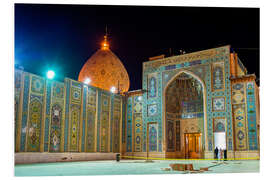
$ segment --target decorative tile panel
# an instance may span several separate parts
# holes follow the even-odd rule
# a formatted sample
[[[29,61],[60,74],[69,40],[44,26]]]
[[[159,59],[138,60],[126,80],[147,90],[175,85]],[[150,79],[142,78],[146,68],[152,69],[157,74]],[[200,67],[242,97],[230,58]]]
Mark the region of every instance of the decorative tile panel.
[[[175,137],[174,127],[175,129],[174,125],[174,121],[167,120],[167,129],[166,127],[167,131],[167,151],[170,152],[174,152],[175,150],[175,139],[174,135]]]
[[[95,131],[96,133],[95,124],[96,108],[95,106],[88,106],[87,109],[87,113],[86,130],[87,128],[86,135],[86,151],[89,152],[95,152],[95,144],[96,146],[95,139]]]
[[[148,128],[149,135],[148,139],[149,145],[149,152],[157,152],[158,148],[158,127],[157,123],[150,123],[148,127],[149,129]]]
[[[233,114],[235,133],[234,135],[236,150],[247,150],[247,143],[246,120],[246,116],[245,91],[245,84],[243,83],[236,83],[232,85],[232,98],[233,110]]]
[[[77,87],[71,87],[71,103],[78,104],[80,104],[81,100],[81,89]]]
[[[88,88],[88,94],[87,98],[88,96],[87,104],[92,106],[96,106],[96,96],[97,90],[93,88],[89,87]]]
[[[232,92],[232,103],[234,104],[238,104],[245,103],[245,98],[244,94],[245,96],[244,89],[244,84],[242,83],[237,83],[232,86],[233,91]]]
[[[137,95],[133,96],[133,130],[134,134],[133,138],[133,147],[134,152],[141,152],[142,150],[142,141],[143,135],[142,137],[143,132],[142,125],[143,127],[142,120],[142,102],[143,104],[142,96],[140,95]]]
[[[255,91],[254,86],[254,82],[248,82],[246,85],[246,91],[247,109],[248,127],[248,137],[249,141],[248,142],[249,146],[249,150],[258,150],[257,129],[256,108]]]
[[[86,110],[87,108],[86,115],[86,142],[85,144],[86,148],[86,152],[95,152],[95,148],[96,144],[95,142],[96,130],[96,96],[97,90],[93,88],[89,87],[88,88],[87,103]]]
[[[19,152],[19,143],[20,139],[19,139],[21,131],[20,124],[21,126],[21,122],[19,122],[19,118],[21,115],[19,113],[21,107],[20,106],[20,100],[22,88],[22,78],[23,76],[22,71],[16,70],[15,71],[15,89],[14,96],[15,94],[14,103],[14,108],[15,126],[14,124],[15,130],[15,152]]]
[[[219,90],[223,90],[224,88],[224,62],[217,62],[212,64],[212,90],[214,91]]]
[[[133,117],[134,119],[134,151],[137,152],[141,152],[142,150],[142,114],[140,113],[135,113]]]
[[[134,96],[134,105],[133,109],[134,113],[142,113],[142,96]]]
[[[214,123],[214,132],[226,132],[226,120],[227,119],[223,118],[218,117],[220,118],[215,118],[213,119]]]
[[[158,89],[157,90],[158,86],[158,82],[157,75],[156,73],[151,73],[153,74],[149,74],[148,77],[148,98],[153,98],[157,97]]]
[[[108,146],[109,140],[109,123],[110,103],[110,96],[109,96],[104,93],[102,93],[101,96],[101,108],[100,125],[100,152],[109,152]]]
[[[79,144],[80,126],[80,106],[76,104],[71,104],[70,107],[70,126],[69,133],[70,131],[69,140],[69,150],[72,152],[78,152],[79,150]]]
[[[236,150],[247,150],[247,137],[246,128],[247,130],[246,121],[246,116],[245,105],[243,104],[236,104],[238,105],[233,105],[234,122],[235,132],[235,136]]]
[[[111,135],[112,141],[112,151],[115,152],[120,152],[120,132],[121,108],[121,99],[119,97],[115,97],[114,99],[113,108],[113,119],[111,124],[112,130],[112,137]]]
[[[64,100],[65,102],[64,95],[64,84],[62,83],[50,80],[46,80],[46,85],[47,83],[46,89],[47,93],[46,102],[46,111],[45,132],[45,138],[44,151],[59,152],[60,152],[64,151],[63,146],[65,140],[64,131],[64,126],[65,122],[63,121],[65,117],[65,110],[64,105],[65,107]],[[46,132],[47,128],[49,130],[50,128],[50,131]],[[53,120],[56,120],[57,118],[57,123]],[[56,114],[52,114],[55,112],[56,110]],[[58,114],[58,111],[62,113]]]
[[[96,111],[98,111],[97,114],[97,130],[96,128],[97,133],[97,137],[96,144],[97,152],[100,152],[100,138],[101,134],[100,130],[101,118],[101,108],[102,104],[101,99],[101,93],[102,93],[101,91],[97,91],[98,95],[98,103],[97,101],[98,105]]]
[[[58,104],[57,103],[52,106],[51,118],[50,129],[50,152],[60,152],[61,133],[61,128],[63,112],[62,107]]]
[[[42,94],[44,93],[45,81],[43,78],[33,75],[31,77],[31,92],[35,93]]]
[[[132,115],[133,117],[132,112],[133,107],[132,102],[133,104],[132,96],[130,97],[128,97],[127,104],[127,131],[126,129],[127,133],[127,152],[132,152],[132,126],[133,128],[132,121]]]
[[[180,151],[181,149],[180,150],[181,143],[180,128],[181,130],[180,125],[180,121],[175,121],[175,142],[176,140],[175,147],[175,151]]]
[[[122,143],[123,145],[126,141],[126,123],[127,119],[126,117],[127,111],[126,107],[127,103],[126,98],[122,98],[123,103],[122,104]],[[125,148],[124,146],[123,148]]]
[[[213,111],[225,111],[225,98],[223,97],[216,97],[212,99],[213,103],[212,102],[213,106]]]
[[[81,128],[82,133],[80,138],[81,140],[81,152],[85,152],[85,148],[86,144],[85,146],[86,132],[86,120],[87,122],[86,118],[87,104],[88,87],[85,84],[83,87],[83,97],[82,102],[83,102],[82,106],[83,110],[82,115],[82,130]]]
[[[69,134],[69,119],[70,115],[69,111],[70,105],[70,81],[69,79],[65,79],[66,92],[65,103],[65,119],[64,136],[64,152],[67,152],[68,150]]]
[[[64,96],[64,85],[61,83],[59,83],[53,82],[53,97],[59,98],[63,98]]]
[[[27,132],[27,151],[30,152],[39,152],[40,150],[41,132],[41,125],[43,109],[42,103],[43,105],[43,97],[39,96],[32,95],[30,96],[29,113],[28,123]]]
[[[148,116],[155,116],[156,115],[158,110],[157,109],[157,104],[150,104],[152,105],[148,105]]]

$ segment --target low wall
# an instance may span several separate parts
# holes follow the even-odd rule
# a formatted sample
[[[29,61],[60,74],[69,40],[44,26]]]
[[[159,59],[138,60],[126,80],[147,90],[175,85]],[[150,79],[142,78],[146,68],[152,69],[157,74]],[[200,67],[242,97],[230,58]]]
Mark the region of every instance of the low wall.
[[[84,152],[78,153],[36,153],[26,152],[24,153],[15,153],[15,164],[20,164],[35,163],[39,163],[58,162],[63,162],[82,161],[88,161],[107,160],[115,160],[116,158],[116,154],[118,153],[82,153]]]
[[[145,152],[126,152],[122,154],[121,158],[124,159],[133,159],[131,158],[126,158],[123,156],[132,156],[130,157],[134,156],[134,159],[139,159],[141,158],[135,158],[138,157],[145,157],[141,159],[144,159],[147,157],[147,153]],[[157,158],[165,158],[165,153],[161,152],[149,152],[148,156],[150,157]]]
[[[258,151],[228,151],[227,154],[227,158],[230,159],[244,159],[242,160],[249,159],[260,158],[260,152]],[[165,158],[165,157],[169,159],[171,158],[175,159],[179,158],[180,159],[184,159],[184,157],[180,157],[181,154],[178,154],[174,152],[165,152],[167,153],[161,152],[149,152],[149,157],[158,158]],[[122,159],[144,159],[147,157],[147,153],[145,152],[125,152],[123,153],[122,154]],[[207,151],[203,152],[201,159],[214,159],[214,152],[210,151]],[[129,157],[124,157],[126,156],[131,156]],[[143,158],[139,158],[140,157],[145,157]],[[137,156],[138,158],[136,158]],[[135,158],[132,158],[133,157]]]
[[[235,151],[235,158],[241,158],[245,159],[252,158],[259,158],[260,156],[259,151]]]

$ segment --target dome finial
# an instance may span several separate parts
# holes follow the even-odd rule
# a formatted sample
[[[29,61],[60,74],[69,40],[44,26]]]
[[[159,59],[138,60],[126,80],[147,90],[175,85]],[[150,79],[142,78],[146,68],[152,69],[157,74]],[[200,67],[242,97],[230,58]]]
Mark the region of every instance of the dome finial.
[[[102,47],[100,47],[104,50],[105,50],[109,49],[109,45],[107,39],[108,35],[107,30],[107,24],[105,28],[105,33],[106,33],[104,37],[104,42],[103,40]]]

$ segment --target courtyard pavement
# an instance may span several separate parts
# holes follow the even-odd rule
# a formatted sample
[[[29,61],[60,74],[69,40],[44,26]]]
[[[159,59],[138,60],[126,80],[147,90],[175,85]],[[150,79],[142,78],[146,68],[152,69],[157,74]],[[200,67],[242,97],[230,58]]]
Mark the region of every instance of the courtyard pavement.
[[[259,172],[259,160],[226,161],[196,160],[155,160],[152,162],[146,162],[143,160],[121,160],[120,162],[112,161],[95,161],[73,162],[46,163],[30,164],[23,164],[15,165],[15,176],[77,176],[100,175],[135,175],[158,174],[187,174],[192,172],[174,171],[165,171],[164,168],[169,168],[169,164],[178,163],[192,163],[195,170],[196,169],[200,169],[200,167],[209,167],[209,171],[202,172],[203,174],[208,173],[254,173]]]

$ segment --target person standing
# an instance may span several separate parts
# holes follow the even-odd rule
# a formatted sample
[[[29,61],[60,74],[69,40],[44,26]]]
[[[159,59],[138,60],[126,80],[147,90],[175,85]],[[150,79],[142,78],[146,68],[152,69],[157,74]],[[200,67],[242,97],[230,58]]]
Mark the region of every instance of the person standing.
[[[220,159],[223,160],[223,151],[224,153],[223,149],[220,149]]]
[[[224,160],[227,161],[227,151],[225,147],[224,152]]]
[[[218,155],[218,159],[221,160],[221,148],[219,148]]]
[[[214,159],[218,159],[218,148],[216,147],[214,151],[215,156]]]

